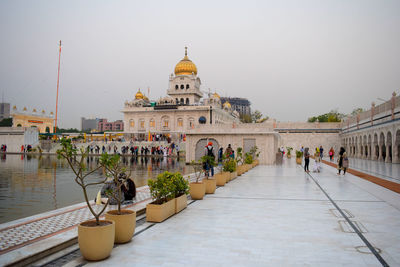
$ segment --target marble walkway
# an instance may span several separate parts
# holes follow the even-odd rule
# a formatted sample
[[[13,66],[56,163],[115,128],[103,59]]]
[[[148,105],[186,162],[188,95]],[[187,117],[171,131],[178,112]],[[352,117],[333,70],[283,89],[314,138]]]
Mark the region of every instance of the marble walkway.
[[[131,242],[114,248],[110,257],[102,262],[87,262],[81,259],[70,262],[67,266],[244,266],[400,266],[400,195],[384,188],[349,174],[338,176],[335,168],[323,164],[322,172],[306,174],[293,160],[286,160],[282,166],[258,166],[222,187],[218,188],[215,194],[206,196],[203,200],[192,202],[185,210],[162,223],[157,224],[145,223]]]

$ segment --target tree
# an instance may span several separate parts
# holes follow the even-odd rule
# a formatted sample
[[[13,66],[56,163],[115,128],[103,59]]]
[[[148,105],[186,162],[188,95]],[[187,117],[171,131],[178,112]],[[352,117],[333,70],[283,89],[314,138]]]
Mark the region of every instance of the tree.
[[[328,113],[308,118],[308,122],[340,122],[345,115],[341,113],[340,113],[336,110],[332,110]]]
[[[13,123],[13,122],[12,118],[5,118],[1,120],[0,121],[0,127],[12,127]]]
[[[352,116],[354,116],[363,112],[364,112],[364,109],[362,108],[355,108],[351,113]]]
[[[240,121],[243,123],[250,123],[252,122],[251,115],[249,114],[241,114],[240,117]]]

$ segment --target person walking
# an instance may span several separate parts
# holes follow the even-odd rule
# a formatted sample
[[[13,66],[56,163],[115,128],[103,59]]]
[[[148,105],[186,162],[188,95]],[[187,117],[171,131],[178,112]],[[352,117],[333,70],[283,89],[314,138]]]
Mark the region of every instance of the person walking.
[[[215,155],[213,149],[213,143],[211,142],[209,142],[207,146],[205,148],[205,156],[208,156],[208,158],[206,161],[206,176],[208,177],[210,170],[211,172],[211,177],[215,175],[214,174],[213,162],[211,162],[215,160]]]
[[[329,151],[330,162],[331,160],[332,162],[334,155],[334,150],[332,146]]]
[[[349,166],[349,160],[347,156],[347,154],[345,151],[343,154],[343,164],[342,162],[343,170],[343,174],[344,176]]]
[[[323,150],[322,144],[319,149],[319,155],[321,160],[323,158],[323,154],[324,148]]]
[[[231,157],[233,151],[231,147],[231,144],[228,144],[228,146],[225,151],[225,154],[227,158]]]
[[[218,153],[218,163],[221,163],[222,162],[223,154],[223,149],[224,148],[220,147]]]
[[[305,172],[309,172],[309,160],[310,156],[309,149],[307,146],[304,150],[304,155],[303,153],[305,161],[304,170]]]
[[[337,162],[338,162],[337,167],[338,169],[338,173],[337,173],[339,176],[343,167],[343,156],[345,152],[345,149],[342,147],[341,146],[339,153],[339,157]]]

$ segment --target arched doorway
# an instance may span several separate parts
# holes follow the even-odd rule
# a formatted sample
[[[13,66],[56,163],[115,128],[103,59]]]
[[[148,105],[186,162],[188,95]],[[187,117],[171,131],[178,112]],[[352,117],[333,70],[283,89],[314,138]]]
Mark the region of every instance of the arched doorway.
[[[394,158],[396,159],[395,162],[398,163],[400,162],[400,130],[397,130],[396,133],[394,147],[395,145],[395,149]]]
[[[372,146],[372,140],[371,135],[368,135],[368,159],[371,159],[371,155],[372,151],[371,148],[372,150],[371,144]]]
[[[368,150],[367,141],[367,137],[368,136],[364,135],[363,140],[364,154],[363,153],[364,158],[368,158]]]
[[[213,150],[216,157],[218,156],[219,144],[215,139],[211,138],[203,138],[205,139],[201,139],[196,143],[195,154],[195,160],[196,162],[201,159],[201,157],[205,155],[205,148],[209,141],[213,143]]]
[[[375,149],[375,155],[374,155],[376,160],[379,159],[379,153],[380,155],[379,150],[378,137],[376,133],[374,135],[374,141],[373,145]]]

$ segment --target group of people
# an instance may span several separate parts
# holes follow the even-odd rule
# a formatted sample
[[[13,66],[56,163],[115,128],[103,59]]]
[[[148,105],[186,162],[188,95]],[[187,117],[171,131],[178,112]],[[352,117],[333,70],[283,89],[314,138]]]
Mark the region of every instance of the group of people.
[[[213,165],[211,161],[215,161],[215,154],[213,144],[212,142],[208,142],[208,143],[205,147],[204,155],[208,157],[210,157],[204,162],[203,163],[203,168],[206,177],[214,176],[214,170]],[[225,151],[225,157],[228,158],[235,158],[235,153],[231,146],[231,144],[229,144]],[[218,164],[222,164],[222,160],[224,155],[223,147],[218,148],[218,159],[217,157]]]
[[[31,152],[32,150],[32,146],[30,145],[22,145],[21,148],[21,153]]]
[[[344,176],[349,166],[349,160],[346,152],[345,150],[342,146],[340,149],[339,156],[337,160],[338,175],[340,175],[342,170],[343,170],[343,174]],[[321,170],[321,164],[320,164],[323,157],[323,150],[322,146],[315,148],[314,157],[314,163],[313,172],[320,172]],[[311,155],[308,147],[304,148],[304,150],[302,146],[301,151],[303,152],[304,160],[305,160],[304,169],[305,172],[309,172],[309,167],[310,159]],[[334,155],[334,150],[332,146],[329,152],[330,161],[333,161]]]
[[[100,149],[103,154],[107,151],[110,155],[110,153],[126,155],[130,153],[133,156],[138,156],[139,154],[142,156],[153,155],[166,156],[170,156],[176,154],[179,158],[179,147],[176,143],[172,143],[167,146],[151,146],[153,147],[145,146],[140,147],[138,146],[121,146],[120,151],[116,145],[112,146],[111,144],[106,146],[104,145],[100,148],[100,146],[91,144],[86,147],[87,151],[91,154],[100,154]]]

